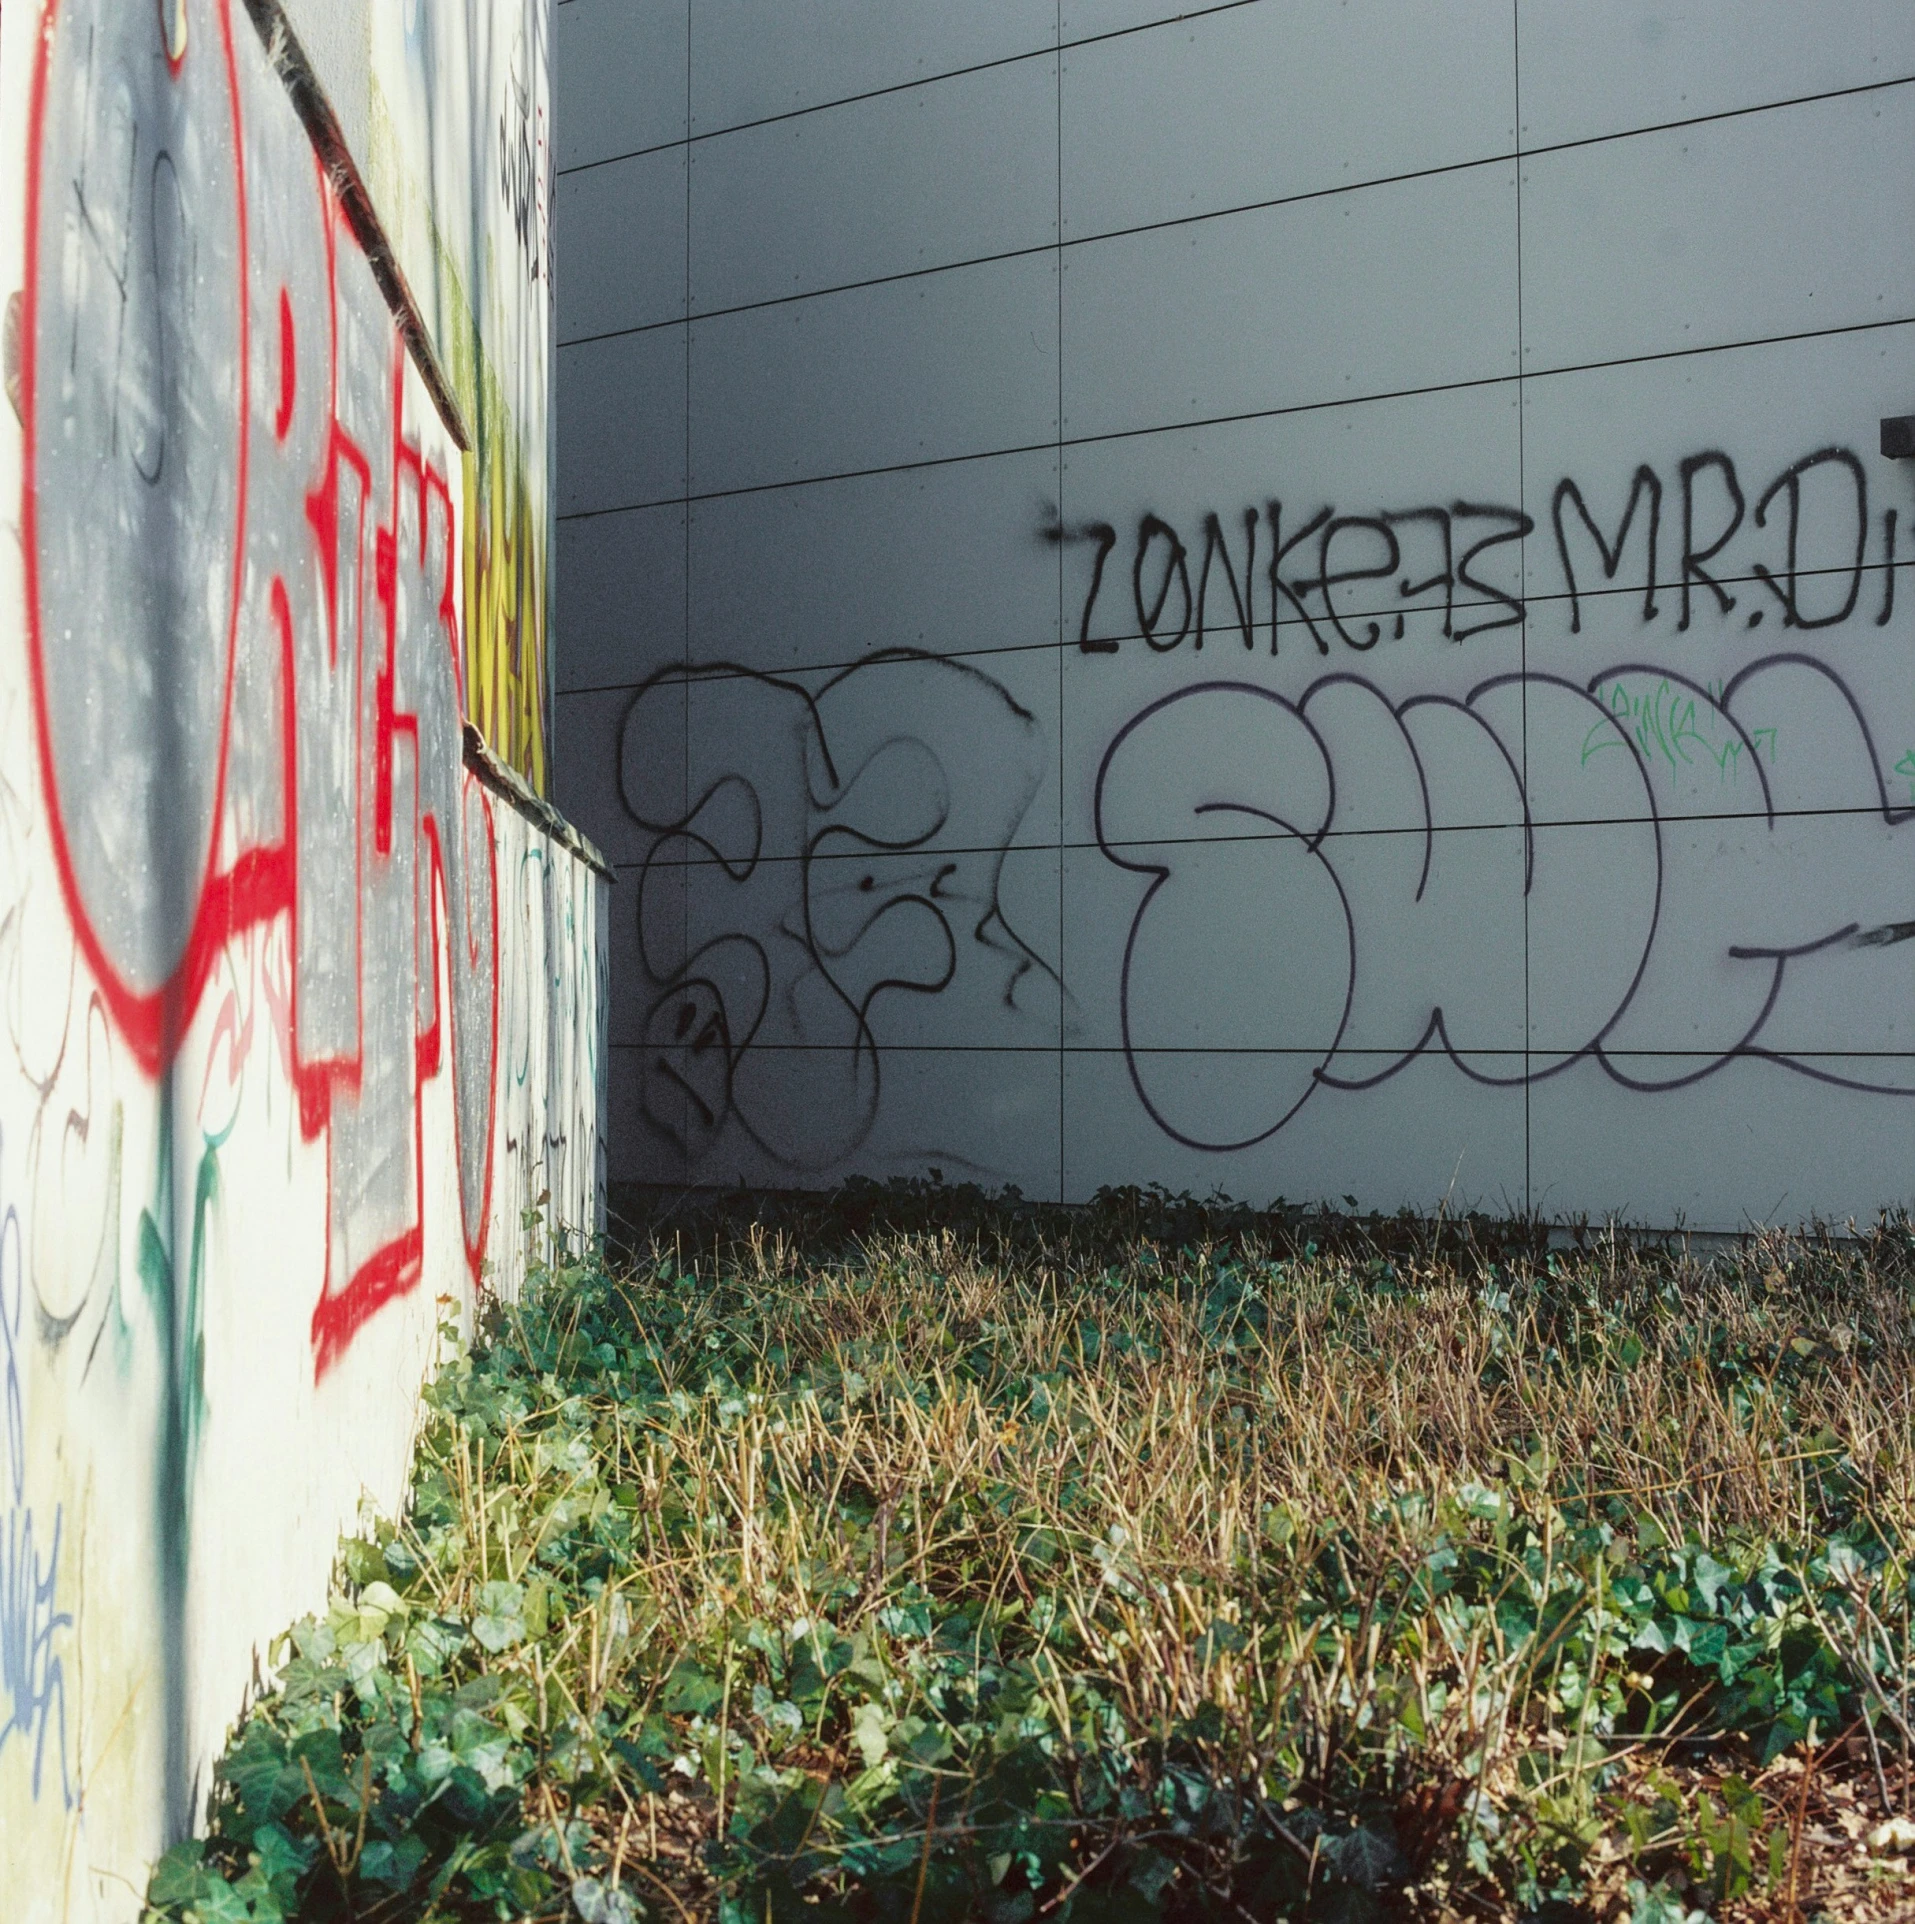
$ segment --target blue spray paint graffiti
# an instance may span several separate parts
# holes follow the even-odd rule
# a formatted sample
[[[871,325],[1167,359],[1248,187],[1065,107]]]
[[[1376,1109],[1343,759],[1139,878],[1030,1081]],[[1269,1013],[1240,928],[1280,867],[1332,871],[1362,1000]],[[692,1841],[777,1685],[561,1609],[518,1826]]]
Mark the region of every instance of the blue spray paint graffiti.
[[[32,1792],[36,1801],[41,1797],[49,1735],[57,1736],[61,1794],[68,1810],[75,1798],[67,1763],[64,1666],[54,1646],[61,1632],[72,1628],[72,1615],[59,1609],[58,1584],[64,1508],[55,1506],[50,1547],[42,1558],[34,1513],[26,1501],[25,1408],[17,1358],[25,1295],[20,1223],[10,1204],[0,1216],[0,1354],[4,1359],[4,1401],[8,1507],[0,1542],[0,1759],[17,1736],[33,1749]]]

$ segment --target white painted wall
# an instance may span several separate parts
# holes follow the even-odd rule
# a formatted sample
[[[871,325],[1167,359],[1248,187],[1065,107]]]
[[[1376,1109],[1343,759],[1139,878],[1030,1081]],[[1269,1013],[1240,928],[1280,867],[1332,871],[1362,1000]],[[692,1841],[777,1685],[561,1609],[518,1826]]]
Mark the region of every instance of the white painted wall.
[[[103,0],[37,0],[0,18],[0,281],[6,404],[0,411],[0,1913],[28,1924],[137,1917],[152,1856],[204,1815],[213,1763],[276,1634],[323,1601],[339,1535],[366,1497],[389,1512],[403,1499],[419,1389],[443,1322],[468,1323],[483,1290],[513,1291],[551,1228],[588,1233],[602,1222],[604,884],[574,836],[465,742],[468,472],[246,9],[218,0],[159,9]]]
[[[468,431],[464,548],[466,710],[500,758],[542,795],[550,792],[552,474],[550,393],[553,331],[550,78],[552,0],[378,0],[357,28],[366,49],[366,138],[359,165]],[[367,0],[351,0],[322,30],[336,40],[351,31],[351,15]],[[305,0],[311,25],[338,0]]]
[[[370,103],[373,67],[371,41],[372,0],[283,0],[283,9],[340,124],[347,149],[358,157],[369,153]]]
[[[1379,1206],[1474,1205],[1710,1226],[1876,1212],[1915,1185],[1915,627],[1911,470],[1877,454],[1878,419],[1915,410],[1915,267],[1902,206],[1915,156],[1915,10],[1888,0],[1679,0],[1597,8],[1555,0],[1257,0],[1185,10],[1152,1],[562,0],[557,19],[562,803],[622,866],[611,944],[613,1177],[773,1183],[931,1168],[1073,1199],[1118,1181]]]

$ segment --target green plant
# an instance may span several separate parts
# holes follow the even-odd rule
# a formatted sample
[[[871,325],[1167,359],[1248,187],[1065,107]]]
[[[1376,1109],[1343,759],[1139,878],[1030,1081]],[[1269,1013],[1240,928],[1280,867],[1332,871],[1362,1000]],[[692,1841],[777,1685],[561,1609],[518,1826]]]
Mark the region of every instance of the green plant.
[[[1908,1228],[1890,1222],[1868,1243],[1750,1240],[1710,1263],[1606,1240],[1554,1251],[1524,1225],[1350,1222],[1121,1191],[1078,1213],[936,1187],[865,1188],[660,1219],[627,1259],[546,1269],[433,1382],[408,1513],[345,1547],[341,1600],[293,1633],[277,1693],[256,1707],[222,1768],[212,1838],[163,1862],[149,1898],[163,1918],[586,1916],[999,1918],[1383,1915],[1410,1903],[1539,1913],[1636,1880],[1636,1907],[1744,1901],[1776,1880],[1799,1831],[1779,1817],[1770,1782],[1810,1741],[1871,1711],[1900,1770],[1915,1466]]]

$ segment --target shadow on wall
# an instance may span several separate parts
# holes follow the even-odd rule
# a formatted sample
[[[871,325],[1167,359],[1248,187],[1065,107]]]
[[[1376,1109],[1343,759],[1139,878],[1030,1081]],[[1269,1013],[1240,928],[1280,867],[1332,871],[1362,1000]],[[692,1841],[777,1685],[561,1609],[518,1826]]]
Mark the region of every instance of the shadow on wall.
[[[376,1310],[424,1280],[428,1180],[459,1224],[448,1275],[481,1271],[492,1192],[499,937],[492,804],[464,765],[453,448],[420,393],[374,273],[252,24],[230,0],[48,0],[20,47],[26,92],[23,283],[8,312],[8,391],[20,424],[23,627],[4,631],[7,764],[0,776],[0,978],[12,1063],[0,1101],[29,1122],[0,1141],[0,1332],[4,1332],[6,1480],[0,1493],[0,1754],[30,1748],[33,1800],[59,1792],[78,1823],[107,1746],[138,1771],[91,1800],[93,1836],[31,1860],[87,1877],[124,1875],[153,1835],[181,1835],[199,1804],[194,1692],[228,1658],[236,1701],[252,1604],[189,1616],[198,1475],[210,1406],[206,1293],[218,1238],[262,1213],[324,1224],[295,1280],[288,1336],[312,1377],[333,1368]],[[87,1569],[89,1536],[153,1591],[95,1606],[84,1668],[61,1553]],[[449,1066],[455,1170],[427,1171],[423,1091]],[[241,1199],[221,1173],[235,1167],[285,1175]],[[37,1834],[22,1816],[5,1860],[24,1877]]]
[[[22,400],[28,649],[51,845],[72,927],[116,1033],[148,1077],[164,1077],[234,938],[288,916],[293,954],[287,1000],[268,1011],[309,1138],[329,1144],[329,1255],[312,1337],[322,1372],[379,1304],[417,1283],[422,1259],[421,1085],[451,1057],[465,1241],[475,1277],[483,1253],[491,1174],[499,922],[490,801],[464,765],[455,500],[436,424],[408,404],[405,351],[364,254],[250,25],[211,0],[174,11],[69,0],[41,38],[32,89]],[[440,958],[450,974],[450,1009],[439,1007]]]
[[[652,988],[644,1025],[642,1100],[645,1119],[695,1165],[733,1127],[782,1168],[818,1172],[843,1162],[867,1142],[884,1097],[884,1063],[878,1028],[888,1003],[907,998],[935,1008],[913,1031],[928,1046],[1057,1046],[1062,982],[1010,923],[999,895],[1004,864],[1054,753],[1039,724],[1000,684],[970,666],[911,651],[887,651],[835,676],[814,694],[795,683],[721,664],[658,675],[636,694],[624,723],[620,789],[633,818],[656,833],[643,862],[637,907],[640,958]]]

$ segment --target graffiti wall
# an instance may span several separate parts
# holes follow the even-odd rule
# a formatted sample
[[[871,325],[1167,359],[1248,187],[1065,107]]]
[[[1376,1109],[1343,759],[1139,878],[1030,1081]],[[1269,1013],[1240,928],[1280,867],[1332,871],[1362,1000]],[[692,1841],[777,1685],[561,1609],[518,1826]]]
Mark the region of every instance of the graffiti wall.
[[[500,757],[542,795],[549,771],[551,483],[549,412],[552,290],[549,0],[409,0],[369,8],[368,173],[371,190],[471,436],[462,464],[467,508],[461,557],[467,618],[464,639],[468,710]]]
[[[1915,267],[1897,197],[1915,152],[1915,14],[1901,6],[1693,0],[1622,10],[1491,0],[1414,10],[1377,0],[850,7],[825,31],[802,5],[570,0],[557,16],[563,798],[626,876],[611,933],[612,1174],[651,1181],[772,1182],[932,1170],[1077,1199],[1119,1181],[1385,1208],[1478,1206],[1731,1228],[1752,1220],[1869,1216],[1915,1189],[1915,466],[1880,453],[1880,420],[1915,412]]]
[[[0,23],[0,266],[6,407],[0,410],[0,1702],[0,1882],[9,1918],[134,1917],[150,1857],[203,1815],[212,1758],[279,1628],[323,1597],[339,1531],[365,1495],[390,1508],[401,1497],[418,1385],[445,1319],[464,1320],[484,1288],[511,1288],[555,1228],[589,1232],[599,1217],[603,883],[590,850],[495,761],[467,724],[470,473],[407,344],[379,234],[321,160],[295,102],[296,61],[271,9],[225,0],[33,0]]]

